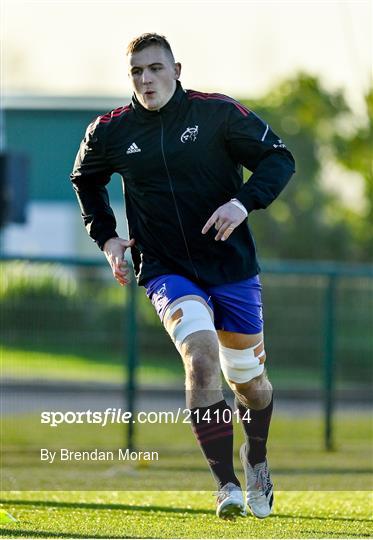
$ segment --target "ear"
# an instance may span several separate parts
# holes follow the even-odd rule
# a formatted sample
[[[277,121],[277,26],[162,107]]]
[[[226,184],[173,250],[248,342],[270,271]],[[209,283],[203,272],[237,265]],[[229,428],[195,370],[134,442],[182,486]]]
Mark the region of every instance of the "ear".
[[[178,62],[174,64],[175,80],[178,80],[180,78],[181,70],[181,63]]]

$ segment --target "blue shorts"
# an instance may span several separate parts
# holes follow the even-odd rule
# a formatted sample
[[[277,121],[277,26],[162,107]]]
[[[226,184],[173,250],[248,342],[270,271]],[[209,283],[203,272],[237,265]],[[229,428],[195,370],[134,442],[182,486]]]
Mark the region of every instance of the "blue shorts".
[[[188,295],[197,295],[203,298],[212,310],[214,314],[214,325],[216,329],[246,334],[256,334],[263,331],[263,323],[261,293],[261,283],[258,275],[238,282],[216,286],[202,287],[182,276],[174,274],[165,274],[154,278],[148,281],[145,286],[147,295],[151,300],[162,322],[166,310],[170,304],[179,298]]]

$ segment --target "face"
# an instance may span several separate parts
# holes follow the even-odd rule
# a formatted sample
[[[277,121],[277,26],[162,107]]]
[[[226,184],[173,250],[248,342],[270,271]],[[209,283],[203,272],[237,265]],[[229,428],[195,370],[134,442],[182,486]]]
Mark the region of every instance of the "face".
[[[158,110],[166,104],[171,99],[176,87],[176,80],[179,79],[181,67],[180,63],[174,63],[168,52],[161,47],[156,45],[152,45],[138,52],[136,52],[128,56],[129,66],[129,77],[131,81],[135,95],[140,103],[148,110]]]

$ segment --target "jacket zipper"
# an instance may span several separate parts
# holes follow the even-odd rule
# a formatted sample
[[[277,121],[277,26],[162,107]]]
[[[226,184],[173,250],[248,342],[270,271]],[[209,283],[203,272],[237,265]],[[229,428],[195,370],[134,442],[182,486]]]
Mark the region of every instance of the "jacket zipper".
[[[173,200],[181,232],[185,246],[188,258],[196,278],[199,280],[199,276],[192,259],[189,248],[181,218],[173,186],[172,180],[167,163],[165,156],[164,147],[164,126],[162,117],[160,111],[159,113],[161,128],[161,148],[162,156],[166,171]]]

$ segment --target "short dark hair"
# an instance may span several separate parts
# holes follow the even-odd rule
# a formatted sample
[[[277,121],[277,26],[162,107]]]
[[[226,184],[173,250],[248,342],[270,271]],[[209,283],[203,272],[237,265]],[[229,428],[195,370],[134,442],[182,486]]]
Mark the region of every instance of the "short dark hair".
[[[174,62],[174,56],[170,45],[168,41],[165,36],[154,33],[145,33],[135,38],[128,44],[126,53],[127,55],[135,53],[140,51],[146,48],[151,46],[156,45],[162,48],[168,52],[171,56]]]

